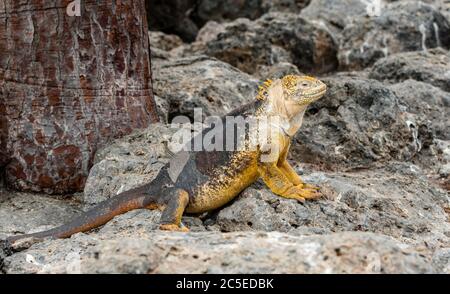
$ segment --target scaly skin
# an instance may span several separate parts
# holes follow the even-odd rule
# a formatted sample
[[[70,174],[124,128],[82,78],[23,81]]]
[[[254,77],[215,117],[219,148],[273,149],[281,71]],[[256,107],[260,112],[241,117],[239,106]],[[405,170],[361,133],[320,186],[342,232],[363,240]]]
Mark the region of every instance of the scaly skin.
[[[200,213],[217,209],[230,201],[259,178],[276,194],[284,198],[295,199],[302,202],[319,196],[318,188],[305,184],[286,159],[289,150],[291,138],[301,126],[304,112],[309,104],[321,98],[326,93],[326,85],[317,79],[306,76],[294,76],[290,75],[278,80],[265,82],[261,88],[256,100],[228,114],[232,117],[254,118],[261,122],[262,128],[255,133],[247,132],[248,137],[235,135],[235,142],[244,142],[246,147],[235,151],[182,151],[173,157],[170,163],[163,167],[156,178],[149,184],[123,193],[101,203],[93,209],[83,214],[67,224],[48,231],[26,235],[10,237],[8,240],[10,244],[24,238],[66,238],[76,233],[90,230],[107,222],[117,215],[139,208],[162,209],[161,225],[159,229],[168,230],[188,231],[181,223],[183,212]],[[262,143],[253,137],[261,137],[263,129],[271,132],[270,141]],[[279,118],[274,124],[262,122],[264,118]],[[174,166],[179,166],[182,161],[181,171],[174,177]]]

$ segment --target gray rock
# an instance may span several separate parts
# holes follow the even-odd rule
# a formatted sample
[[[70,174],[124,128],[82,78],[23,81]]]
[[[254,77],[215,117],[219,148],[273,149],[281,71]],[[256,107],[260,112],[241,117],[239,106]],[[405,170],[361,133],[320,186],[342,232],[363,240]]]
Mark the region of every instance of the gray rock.
[[[257,25],[261,26],[263,30],[256,32],[262,35],[273,44],[282,48],[289,52],[293,64],[306,73],[325,73],[335,70],[337,66],[336,53],[337,55],[337,45],[329,32],[321,27],[293,13],[269,13],[257,20]]]
[[[216,22],[208,22],[200,31],[195,42],[188,46],[184,46],[179,54],[185,56],[189,56],[195,54],[204,54],[214,57],[235,67],[249,74],[253,74],[259,65],[271,65],[272,62],[291,62],[288,52],[281,54],[282,60],[277,59],[280,52],[272,53],[272,45],[260,32],[256,32],[255,23],[247,19],[238,19],[232,22],[224,24],[220,24]]]
[[[380,60],[373,66],[370,72],[370,77],[381,81],[392,82],[398,82],[410,79],[424,82],[440,88],[445,91],[450,92],[450,56],[449,52],[441,49],[434,49],[426,52],[417,52],[399,53]]]
[[[442,187],[446,186],[445,182],[450,183],[449,173],[447,171],[450,166],[450,148],[444,146],[450,146],[450,122],[447,117],[450,117],[450,109],[448,101],[450,101],[450,93],[426,83],[413,80],[406,80],[388,87],[398,96],[401,106],[406,112],[414,114],[416,118],[416,133],[417,141],[420,145],[420,156],[416,156],[414,160],[418,164],[429,169],[435,174],[439,175]]]
[[[423,2],[429,4],[433,6],[437,9],[442,13],[447,14],[445,13],[450,13],[450,7],[446,1],[447,0],[420,0]],[[390,0],[390,2],[399,1],[397,0]],[[415,0],[402,0],[405,1],[417,1]],[[447,16],[448,18],[448,15]],[[449,19],[450,21],[450,18]]]
[[[437,271],[438,272],[444,274],[450,274],[450,248],[445,248],[440,250],[439,250],[433,255],[433,259],[432,259],[434,267]]]
[[[370,18],[363,16],[355,18],[352,22],[346,26],[342,33],[342,37],[340,41],[339,60],[341,68],[348,69],[361,69],[370,66],[379,59],[399,52],[425,50],[441,46],[445,48],[450,48],[450,23],[437,9],[430,5],[417,1],[407,1],[405,2],[398,2],[387,5],[382,11],[379,17]]]
[[[442,140],[450,140],[450,122],[448,119],[450,116],[450,92],[445,92],[438,88],[426,83],[409,79],[393,85],[389,87],[397,96],[401,104],[404,105],[407,112],[422,116],[424,120],[422,123],[428,130],[428,132],[434,132],[434,138]],[[424,142],[429,144],[433,142]]]
[[[305,181],[321,187],[324,195],[322,199],[301,204],[293,200],[283,199],[263,188],[249,188],[244,192],[229,206],[219,211],[215,219],[216,225],[222,231],[228,232],[235,231],[280,231],[296,235],[327,234],[334,232],[357,231],[373,232],[389,236],[407,243],[419,245],[425,243],[432,248],[437,248],[450,245],[450,224],[446,221],[447,217],[444,207],[449,203],[448,195],[442,190],[435,188],[418,167],[410,164],[403,164],[399,163],[391,165],[387,168],[347,173],[313,173],[304,177]],[[397,177],[392,178],[393,172]]]
[[[309,4],[310,0],[238,0],[240,1],[232,0],[200,0],[195,9],[193,17],[197,24],[201,27],[207,22],[213,20],[213,21],[222,22],[233,20],[239,18],[257,19],[258,18],[265,13],[270,12],[275,12],[279,11],[286,12],[299,13],[303,8]]]
[[[311,105],[308,109],[302,128],[296,136],[293,148],[293,158],[299,161],[308,162],[330,167],[367,167],[379,162],[385,162],[389,160],[408,160],[414,157],[421,149],[421,138],[417,135],[418,124],[417,117],[413,114],[407,113],[400,107],[399,100],[393,91],[377,81],[368,79],[342,75],[323,78],[329,89],[325,97]]]
[[[164,123],[168,123],[169,121],[169,101],[160,97],[156,95],[154,95],[155,102],[157,107],[158,117],[159,115],[160,122]]]
[[[179,35],[184,40],[190,42],[194,40],[197,34],[199,28],[209,21],[216,21],[221,22],[233,20],[239,18],[257,19],[266,12],[272,12],[281,11],[286,12],[299,13],[305,6],[309,4],[310,0],[206,0],[167,0],[163,1],[151,0],[146,0],[148,15],[149,28],[156,31],[162,31],[166,33]]]
[[[194,53],[203,53],[217,58],[251,74],[255,73],[260,65],[270,66],[280,62],[293,63],[303,71],[307,72],[322,73],[331,71],[337,67],[337,46],[330,34],[324,29],[293,13],[269,13],[254,21],[246,19],[238,19],[232,22],[224,24],[219,24],[215,22],[210,22],[200,31],[196,42],[184,48],[180,54],[188,55]]]
[[[435,139],[435,153],[438,159],[437,163],[438,167],[438,173],[440,177],[439,182],[442,187],[450,192],[450,140],[441,140]],[[450,212],[450,205],[449,210]]]
[[[219,232],[179,233],[157,232],[142,230],[134,231],[131,235],[125,231],[117,230],[109,232],[100,232],[87,235],[79,234],[69,239],[43,242],[25,251],[6,258],[4,269],[6,273],[189,273],[370,273],[431,273],[435,271],[429,262],[427,256],[411,247],[384,236],[368,233],[343,233],[326,236],[292,236],[276,232],[271,233],[253,232],[224,234]]]
[[[267,12],[282,12],[299,13],[306,7],[310,4],[311,0],[261,0],[261,4],[264,11]]]
[[[5,274],[4,265],[5,267],[4,261],[7,256],[11,254],[6,252],[7,248],[6,242],[0,240],[0,274]]]
[[[182,45],[183,45],[183,41],[179,37],[175,35],[165,34],[161,32],[155,31],[149,31],[149,41],[151,46],[162,50],[169,51]]]
[[[151,47],[150,49],[152,63],[152,67],[153,67],[154,62],[159,59],[166,60],[172,57],[172,55],[168,52],[159,48],[155,47]]]
[[[338,33],[343,30],[346,25],[351,23],[353,19],[362,16],[368,16],[368,12],[370,12],[368,5],[362,0],[342,0],[338,1],[334,0],[312,0],[310,4],[306,8],[301,11],[300,15],[307,19],[321,22],[329,28],[332,32]]]
[[[168,111],[168,117],[170,122],[176,115],[183,115],[193,119],[194,115],[193,112],[194,108],[202,108],[203,112],[203,117],[211,115],[222,115],[227,113],[236,107],[249,101],[255,97],[259,81],[252,77],[223,62],[217,60],[206,56],[193,56],[193,57],[164,60],[155,61],[153,65],[154,89],[155,94],[162,99],[168,102],[169,106]]]
[[[185,41],[190,42],[194,40],[198,32],[198,26],[191,17],[191,13],[197,1],[195,0],[166,0],[162,1],[156,0],[146,0],[146,5],[148,17],[147,16],[150,30],[155,31],[162,31],[168,34],[174,34],[180,36]]]
[[[288,215],[281,215],[276,213],[275,208],[271,206],[278,201],[277,197],[266,190],[256,190],[252,188],[249,188],[241,194],[239,198],[229,206],[219,211],[216,222],[221,231],[227,232],[238,231],[247,231],[251,230],[262,231],[276,231],[287,232],[291,227],[289,221],[285,219]]]
[[[441,177],[449,177],[450,173],[450,165],[447,161],[447,163],[441,166],[439,170],[439,175],[440,173]]]
[[[280,62],[270,66],[259,66],[256,73],[252,74],[261,80],[273,79],[272,80],[281,78],[286,75],[300,75],[302,74],[296,66],[290,63],[286,62]]]
[[[130,236],[134,235],[138,236],[144,232],[148,232],[158,230],[161,215],[161,211],[155,210],[139,209],[116,217],[98,230],[100,234],[110,235],[119,234]],[[189,227],[192,232],[204,231],[206,230],[202,222],[199,218],[188,216],[183,216],[182,221],[183,224]]]
[[[0,189],[0,240],[12,235],[18,234],[31,233],[52,228],[60,224],[68,221],[73,217],[77,215],[82,211],[80,204],[73,200],[56,199],[53,197],[45,197],[40,195],[16,192],[11,192]]]
[[[228,20],[233,20],[238,18],[242,18],[255,19],[261,16],[264,12],[261,4],[261,0],[242,0],[238,1],[232,0],[200,0],[195,11],[195,17],[198,24],[203,25],[207,22],[211,20],[222,22]]]
[[[153,124],[150,128],[143,130],[139,130],[130,135],[111,143],[110,145],[103,149],[98,151],[95,158],[94,165],[91,170],[84,191],[84,202],[88,205],[96,204],[117,194],[149,182],[156,176],[162,166],[169,161],[170,154],[168,145],[171,137],[177,131],[169,126],[162,124]]]
[[[448,119],[450,113],[450,109],[448,105],[449,93],[443,91],[429,84],[412,80],[407,80],[404,82],[392,85],[390,88],[394,90],[402,102],[405,102],[407,111],[418,114],[420,113],[419,118],[420,122],[417,131],[421,146],[421,156],[415,158],[416,162],[420,163],[420,165],[429,168],[435,174],[434,179],[445,189],[450,190],[450,141],[448,137],[450,133],[450,127]]]

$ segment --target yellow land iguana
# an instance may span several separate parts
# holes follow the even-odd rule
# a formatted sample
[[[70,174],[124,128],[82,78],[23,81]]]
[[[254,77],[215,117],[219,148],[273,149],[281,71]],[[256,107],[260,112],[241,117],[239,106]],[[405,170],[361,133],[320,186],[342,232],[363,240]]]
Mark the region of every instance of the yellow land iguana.
[[[282,197],[302,201],[320,196],[318,188],[305,184],[286,159],[290,145],[291,138],[300,128],[305,110],[309,104],[321,98],[326,92],[326,84],[312,77],[288,75],[278,80],[265,82],[254,101],[235,110],[227,115],[232,117],[241,116],[245,118],[253,116],[259,119],[270,117],[279,117],[278,122],[265,125],[272,133],[269,145],[278,148],[279,152],[271,160],[261,160],[271,149],[257,144],[256,149],[228,151],[191,151],[185,153],[186,159],[182,168],[176,177],[171,174],[170,163],[163,167],[157,176],[152,182],[141,187],[124,192],[107,200],[65,225],[39,233],[10,237],[6,243],[13,244],[18,240],[26,238],[66,238],[76,233],[90,230],[106,223],[114,217],[131,210],[145,208],[162,210],[160,230],[189,231],[180,223],[183,213],[200,213],[217,209],[230,201],[259,178],[276,194]],[[250,141],[255,134],[247,132],[244,140]]]

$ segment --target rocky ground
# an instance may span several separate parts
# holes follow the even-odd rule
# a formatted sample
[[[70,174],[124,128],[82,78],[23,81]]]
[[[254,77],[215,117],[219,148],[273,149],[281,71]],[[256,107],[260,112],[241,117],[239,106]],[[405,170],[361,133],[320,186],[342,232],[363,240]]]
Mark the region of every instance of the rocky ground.
[[[80,212],[111,196],[151,180],[171,155],[167,146],[175,130],[167,124],[177,115],[193,116],[193,108],[202,107],[204,116],[222,114],[252,99],[260,82],[267,78],[302,72],[321,76],[330,88],[328,94],[309,108],[301,132],[295,137],[290,159],[306,181],[322,187],[323,198],[303,204],[277,197],[260,182],[248,188],[234,201],[222,209],[206,214],[185,216],[182,221],[191,229],[191,233],[170,233],[156,230],[160,211],[138,210],[119,216],[101,228],[85,234],[78,234],[69,239],[22,245],[13,252],[0,249],[0,271],[4,273],[334,273],[450,273],[450,52],[450,9],[441,1],[384,1],[380,16],[375,16],[361,0],[263,1],[242,1],[241,9],[228,5],[213,5],[215,1],[202,0],[203,6],[189,19],[179,11],[185,21],[196,26],[186,26],[179,36],[150,31],[155,92],[162,122],[116,141],[97,153],[84,193],[70,197],[53,198],[1,190],[0,237],[42,230],[65,222]]]

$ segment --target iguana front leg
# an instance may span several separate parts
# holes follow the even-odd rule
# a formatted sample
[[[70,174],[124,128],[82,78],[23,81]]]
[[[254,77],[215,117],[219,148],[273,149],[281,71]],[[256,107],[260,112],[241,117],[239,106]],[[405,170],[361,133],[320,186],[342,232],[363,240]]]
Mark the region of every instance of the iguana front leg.
[[[304,183],[300,176],[297,173],[287,160],[277,164],[280,169],[286,176],[295,186],[299,186],[301,188],[320,190],[320,188],[316,186],[310,184]]]
[[[301,186],[305,184],[304,183],[301,178],[296,172],[293,167],[289,164],[287,160],[283,160],[283,161],[278,163],[277,165],[280,170],[282,171],[292,184],[296,186],[299,185]]]
[[[282,197],[290,199],[295,199],[303,203],[306,199],[312,199],[316,198],[320,196],[316,189],[306,188],[299,185],[294,185],[289,179],[274,162],[261,162],[258,166],[258,171],[260,176],[268,187],[270,188],[272,192]]]
[[[297,173],[287,160],[287,155],[290,147],[290,143],[281,154],[277,165],[279,168],[292,184],[296,186],[300,186],[300,188],[305,188],[318,190],[321,188],[308,184],[304,183],[300,176]]]

